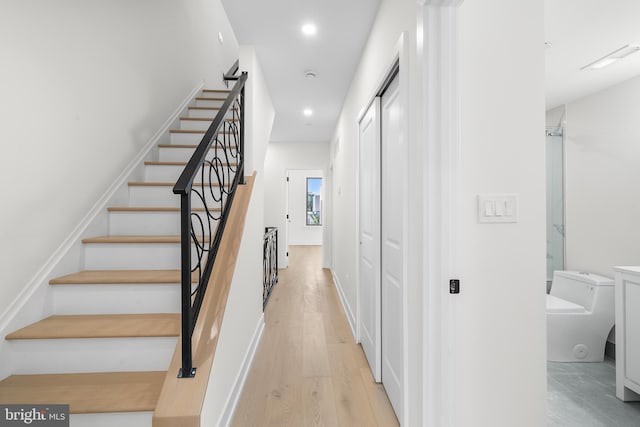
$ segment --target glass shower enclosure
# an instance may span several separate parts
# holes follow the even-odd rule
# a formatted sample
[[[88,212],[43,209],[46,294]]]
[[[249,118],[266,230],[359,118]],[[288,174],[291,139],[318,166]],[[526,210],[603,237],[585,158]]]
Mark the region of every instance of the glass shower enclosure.
[[[565,233],[564,210],[564,130],[562,126],[546,129],[546,160],[547,226],[547,282],[549,287],[555,270],[563,270],[565,261]]]

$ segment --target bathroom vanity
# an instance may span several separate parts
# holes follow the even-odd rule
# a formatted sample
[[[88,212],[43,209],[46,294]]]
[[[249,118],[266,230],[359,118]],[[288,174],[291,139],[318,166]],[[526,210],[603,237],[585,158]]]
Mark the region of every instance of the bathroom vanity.
[[[640,267],[614,267],[615,277],[615,295],[616,331],[615,335],[616,345],[616,396],[623,401],[640,401]]]

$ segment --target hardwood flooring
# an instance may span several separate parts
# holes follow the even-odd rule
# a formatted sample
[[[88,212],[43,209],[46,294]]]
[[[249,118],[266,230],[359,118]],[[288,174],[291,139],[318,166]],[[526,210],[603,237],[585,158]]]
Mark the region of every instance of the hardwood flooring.
[[[398,422],[382,385],[374,382],[361,346],[355,343],[329,271],[321,269],[321,246],[289,246],[289,268],[279,271],[279,282],[275,287],[265,310],[265,330],[239,401],[232,426],[236,427],[297,426],[398,426]]]

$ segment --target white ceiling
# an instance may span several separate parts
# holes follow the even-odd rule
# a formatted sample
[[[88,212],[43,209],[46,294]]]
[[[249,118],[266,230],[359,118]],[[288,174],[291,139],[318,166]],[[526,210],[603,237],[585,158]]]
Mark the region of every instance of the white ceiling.
[[[221,0],[224,6],[240,45],[254,45],[276,112],[271,141],[305,142],[318,141],[328,142],[332,136],[347,92],[381,0]],[[305,37],[301,31],[302,24],[313,21],[319,29],[314,37]],[[305,70],[314,70],[318,77],[312,80],[304,77]],[[311,108],[314,112],[310,119],[301,113],[306,108]]]
[[[640,51],[603,69],[581,71],[580,68],[598,59],[627,44],[640,44],[640,0],[545,0],[545,40],[552,43],[552,47],[545,50],[546,66],[546,103],[548,109],[564,104],[636,76],[640,75]]]
[[[335,128],[338,116],[381,0],[222,0],[239,43],[255,46],[276,111],[272,141],[329,141]],[[640,52],[626,58],[604,69],[581,71],[580,68],[627,44],[640,44],[640,0],[545,0],[545,40],[553,45],[545,50],[546,108],[550,109],[634,77],[640,75]],[[318,27],[317,35],[309,38],[302,35],[301,25],[312,20]],[[306,69],[317,72],[317,78],[311,81],[303,76]],[[302,110],[311,107],[315,112],[310,119],[303,116]]]

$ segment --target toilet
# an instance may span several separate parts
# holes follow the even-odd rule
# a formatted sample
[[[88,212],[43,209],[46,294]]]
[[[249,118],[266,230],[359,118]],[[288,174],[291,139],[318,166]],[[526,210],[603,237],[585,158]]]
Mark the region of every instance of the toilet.
[[[591,273],[570,271],[555,271],[550,292],[547,296],[546,312],[547,318],[547,360],[559,362],[603,362],[605,345],[610,331],[614,325],[615,314],[614,301],[614,280]]]

